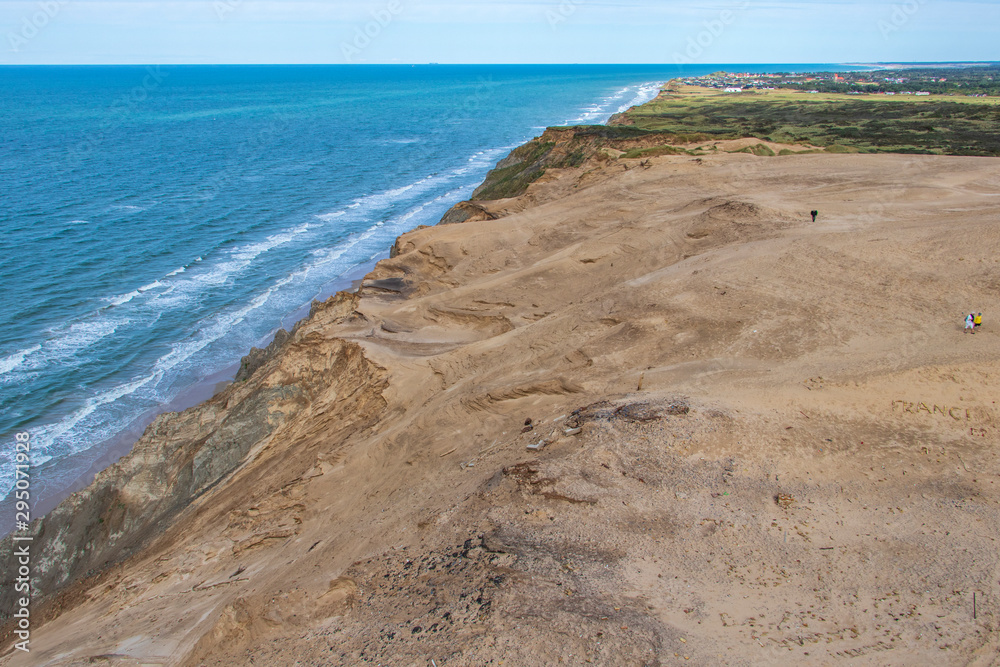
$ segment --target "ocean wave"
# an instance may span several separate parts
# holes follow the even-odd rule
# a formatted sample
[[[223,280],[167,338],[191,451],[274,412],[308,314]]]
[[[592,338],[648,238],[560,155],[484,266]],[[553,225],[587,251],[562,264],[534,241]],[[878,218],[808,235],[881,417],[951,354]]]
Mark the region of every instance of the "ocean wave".
[[[247,261],[255,259],[262,254],[272,249],[286,244],[291,241],[297,236],[309,230],[309,223],[304,223],[293,229],[269,236],[264,240],[259,242],[248,244],[232,250],[230,256],[238,260]]]
[[[128,293],[108,298],[107,299],[111,306],[121,306],[131,301],[136,297],[140,295],[140,290],[134,290]]]
[[[223,337],[237,325],[244,321],[249,314],[265,305],[272,295],[279,289],[279,285],[273,285],[262,293],[258,294],[246,305],[233,311],[223,312],[211,319],[200,331],[196,338],[171,347],[171,351],[159,359],[154,365],[155,373],[163,375],[189,359],[195,354]]]
[[[83,406],[54,424],[44,425],[34,429],[33,450],[45,454],[61,456],[74,454],[84,450],[96,442],[111,436],[114,430],[101,429],[97,430],[98,435],[94,437],[95,430],[92,425],[88,430],[87,437],[76,440],[61,441],[60,444],[67,445],[56,452],[49,452],[54,444],[100,408],[113,403],[126,396],[133,394],[139,389],[157,378],[157,373],[153,372],[143,377],[121,384],[97,394],[84,402]],[[98,421],[102,424],[107,422],[103,419]]]
[[[98,344],[137,319],[148,327],[166,312],[188,307],[207,287],[226,283],[235,274],[243,270],[261,255],[275,248],[286,244],[310,229],[309,223],[303,223],[283,232],[271,235],[262,241],[242,245],[230,251],[225,262],[204,264],[201,257],[129,292],[104,298],[106,305],[81,317],[43,331],[44,340],[38,344],[11,354],[0,360],[0,376],[7,375],[16,370],[44,370],[55,365],[64,365],[85,350]],[[198,272],[188,273],[188,267],[203,266]],[[156,303],[154,313],[150,311],[152,301]],[[123,308],[120,314],[111,314]]]
[[[149,208],[135,205],[112,205],[109,209],[109,211],[120,211],[126,213],[136,213],[145,211]]]
[[[0,360],[0,377],[12,374],[18,375],[22,372],[43,370],[50,364],[66,365],[71,358],[98,343],[103,339],[113,335],[122,327],[132,322],[127,318],[116,318],[110,319],[96,318],[89,321],[75,321],[44,330],[46,340],[8,355]]]
[[[16,352],[0,359],[0,376],[11,372],[23,364],[26,358],[30,355],[41,350],[41,345],[35,345]]]
[[[140,293],[144,293],[161,286],[164,284],[159,280],[155,280],[155,281],[146,285],[139,287],[137,291]]]
[[[169,285],[164,281],[184,273],[188,269],[185,265],[167,273],[161,278],[123,294],[104,298],[109,307],[119,307],[131,302],[136,298],[158,288],[166,287],[160,294],[168,293],[175,289],[175,285]]]
[[[130,323],[130,319],[122,317],[116,318],[100,318],[87,321],[69,323],[46,330],[51,338],[41,344],[40,354],[50,363],[54,361],[66,359],[94,345],[104,338],[114,335],[118,329]]]
[[[185,293],[204,289],[206,285],[224,285],[247,268],[261,255],[275,248],[285,245],[311,229],[309,223],[303,223],[294,228],[267,237],[263,240],[239,246],[228,251],[228,259],[215,263],[206,263],[205,267],[197,272],[191,271],[188,277],[180,281],[180,285],[176,286],[174,291]],[[204,261],[198,256],[192,263],[198,263]]]
[[[662,87],[664,82],[651,82],[640,85],[631,101],[619,107],[617,113],[621,113],[633,107],[647,103],[656,97]]]
[[[600,102],[581,109],[585,113],[574,119],[565,121],[563,125],[590,124],[604,124],[615,113],[621,113],[636,105],[642,104],[654,98],[662,85],[662,82],[646,82],[638,85],[624,87],[612,94],[602,98]],[[629,101],[622,103],[625,98],[631,94]]]
[[[97,419],[89,419],[103,407],[114,404],[122,398],[130,395],[156,378],[156,373],[151,374],[116,386],[99,393],[84,402],[82,406],[55,423],[38,426],[32,429],[32,465],[36,467],[54,458],[62,458],[88,449],[95,444],[113,436],[128,424],[117,420],[107,420],[103,414]],[[13,462],[6,456],[0,456],[0,497],[5,497],[14,486]],[[70,434],[82,424],[86,427],[86,435],[78,438],[65,438],[66,434]]]
[[[324,221],[328,222],[349,214],[354,218],[369,216],[386,211],[398,204],[414,199],[447,182],[468,174],[475,166],[492,164],[492,156],[505,149],[479,151],[469,157],[466,165],[441,174],[431,174],[407,184],[357,198],[350,204],[340,209],[314,216]]]
[[[426,176],[415,181],[399,187],[364,196],[355,200],[349,208],[355,209],[359,208],[366,212],[374,212],[384,210],[403,199],[407,193],[418,194],[433,180],[434,176]]]
[[[339,259],[360,243],[370,238],[385,224],[381,221],[367,229],[357,233],[349,235],[345,240],[333,248],[316,250],[313,254],[317,259],[300,268],[289,277],[293,279],[300,279],[321,268]]]
[[[346,216],[346,211],[335,211],[330,213],[324,214],[317,214],[315,217],[325,222],[329,222],[340,217]]]
[[[460,187],[451,189],[409,208],[401,213],[386,220],[380,220],[364,230],[352,234],[332,248],[322,248],[313,250],[310,254],[314,259],[301,267],[289,276],[289,283],[302,284],[311,274],[320,273],[322,283],[327,284],[352,268],[365,259],[366,254],[362,248],[372,251],[389,244],[398,236],[413,227],[413,219],[433,205],[453,202],[461,194],[469,194],[476,184],[470,181]],[[505,147],[478,152],[475,157],[486,165],[494,157],[510,150]],[[358,249],[357,253],[345,262],[340,261],[352,251]]]

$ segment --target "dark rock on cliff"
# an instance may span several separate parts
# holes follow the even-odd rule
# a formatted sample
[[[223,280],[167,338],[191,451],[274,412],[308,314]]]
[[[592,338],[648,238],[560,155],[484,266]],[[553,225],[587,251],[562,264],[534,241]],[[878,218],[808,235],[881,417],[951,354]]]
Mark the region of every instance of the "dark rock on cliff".
[[[480,204],[469,201],[464,201],[456,204],[443,216],[439,224],[451,224],[468,222],[473,221],[494,220],[499,217]]]
[[[241,382],[246,380],[259,368],[272,358],[289,339],[291,335],[288,331],[281,329],[276,332],[272,341],[266,348],[262,349],[256,347],[252,347],[249,353],[242,358],[240,367],[235,377],[235,382]]]

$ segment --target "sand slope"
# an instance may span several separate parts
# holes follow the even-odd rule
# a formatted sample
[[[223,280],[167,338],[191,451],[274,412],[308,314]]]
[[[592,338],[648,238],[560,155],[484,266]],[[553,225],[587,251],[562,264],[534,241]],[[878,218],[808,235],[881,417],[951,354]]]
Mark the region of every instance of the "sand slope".
[[[368,275],[349,317],[316,315],[296,331],[286,349],[256,372],[279,386],[281,369],[331,368],[331,337],[358,344],[384,387],[377,407],[344,425],[351,387],[296,400],[294,422],[284,425],[227,481],[204,494],[149,549],[67,594],[56,617],[33,633],[31,657],[8,654],[2,664],[240,664],[547,665],[1000,664],[1000,463],[996,462],[1000,388],[1000,160],[926,156],[808,155],[766,158],[735,154],[606,162],[546,175],[502,219],[421,229],[399,238],[396,255]],[[982,310],[986,325],[975,335],[962,334],[963,314]]]

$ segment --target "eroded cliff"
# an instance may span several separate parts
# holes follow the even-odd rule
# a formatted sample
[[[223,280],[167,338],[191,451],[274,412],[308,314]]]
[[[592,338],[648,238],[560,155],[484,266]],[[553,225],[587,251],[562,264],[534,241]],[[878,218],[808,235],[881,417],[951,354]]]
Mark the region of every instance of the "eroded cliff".
[[[158,415],[128,455],[97,475],[91,486],[70,496],[48,515],[34,522],[26,535],[32,537],[32,580],[35,591],[33,602],[37,619],[57,614],[63,606],[57,596],[71,584],[103,573],[163,535],[179,515],[210,489],[227,481],[242,468],[267,457],[268,448],[280,447],[297,429],[303,412],[320,411],[344,422],[336,428],[348,436],[353,429],[376,423],[385,406],[380,396],[385,374],[366,358],[360,346],[298,327],[291,334],[282,331],[269,348],[247,356],[236,382],[210,400],[188,411]],[[313,308],[312,321],[335,322],[350,318],[357,298],[342,293]],[[0,609],[15,609],[13,581],[7,580],[0,591]],[[11,534],[0,545],[0,552],[10,553],[15,546]]]

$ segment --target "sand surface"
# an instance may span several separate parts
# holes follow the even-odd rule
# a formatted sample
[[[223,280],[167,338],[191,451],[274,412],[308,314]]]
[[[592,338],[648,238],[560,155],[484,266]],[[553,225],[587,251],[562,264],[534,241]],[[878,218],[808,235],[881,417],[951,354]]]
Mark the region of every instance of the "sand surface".
[[[363,284],[351,318],[314,316],[298,332],[280,363],[307,369],[321,363],[332,338],[355,342],[380,372],[381,399],[338,414],[337,399],[307,406],[226,482],[204,494],[147,550],[69,593],[55,618],[33,630],[31,656],[6,654],[4,665],[1000,665],[1000,410],[1000,159],[931,156],[725,154],[597,163],[548,175],[519,200],[494,206],[516,212],[498,220],[424,228],[400,237],[397,257],[381,262]],[[979,332],[964,335],[961,320],[972,309],[986,317]]]

